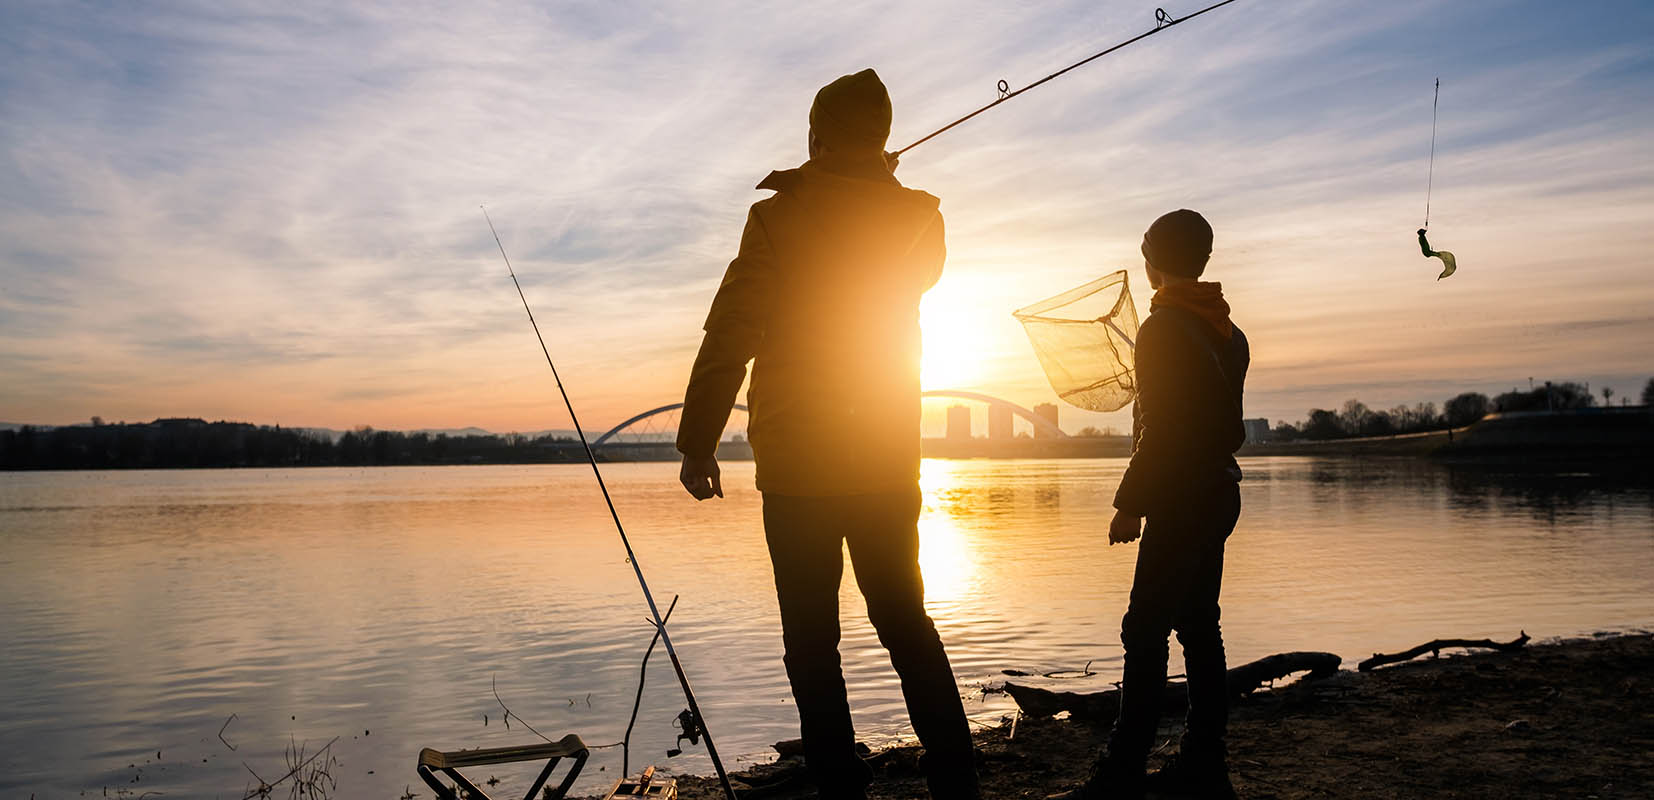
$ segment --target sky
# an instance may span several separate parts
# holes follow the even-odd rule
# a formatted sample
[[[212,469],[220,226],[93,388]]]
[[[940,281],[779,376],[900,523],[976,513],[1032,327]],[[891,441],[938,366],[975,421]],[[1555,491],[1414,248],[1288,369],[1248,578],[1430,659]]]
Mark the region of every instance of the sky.
[[[765,173],[803,161],[810,98],[832,78],[872,65],[892,90],[897,146],[994,99],[998,79],[1018,87],[1153,25],[1153,4],[1117,2],[685,3],[84,3],[14,1],[0,8],[0,421],[49,424],[187,416],[318,427],[550,429],[569,421],[478,206],[487,204],[585,427],[600,430],[637,412],[681,399],[705,313]],[[1635,398],[1654,371],[1654,282],[1648,274],[1654,224],[1654,6],[1639,2],[1334,2],[1241,0],[1084,67],[911,151],[896,175],[940,197],[950,239],[947,272],[923,303],[927,388],[984,391],[1028,406],[1055,400],[1011,311],[1120,268],[1130,269],[1138,309],[1149,305],[1137,247],[1146,224],[1172,208],[1200,209],[1217,230],[1208,279],[1220,281],[1253,348],[1246,415],[1291,420],[1354,397],[1379,408],[1526,386],[1528,378],[1585,381]],[[1425,210],[1433,80],[1442,81],[1430,223],[1432,244],[1459,254],[1459,274],[1441,282],[1415,243]],[[1063,427],[1124,425],[1127,416],[1063,409]]]

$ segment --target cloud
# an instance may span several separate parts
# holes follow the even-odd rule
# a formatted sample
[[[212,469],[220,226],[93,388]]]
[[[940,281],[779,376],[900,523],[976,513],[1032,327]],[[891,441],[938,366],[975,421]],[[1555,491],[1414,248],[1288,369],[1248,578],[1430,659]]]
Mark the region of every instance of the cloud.
[[[594,425],[680,397],[705,307],[734,248],[758,177],[802,158],[804,116],[814,89],[838,74],[875,64],[894,92],[898,144],[993,98],[997,79],[1019,86],[1153,24],[1141,8],[1075,2],[1030,10],[998,4],[491,3],[460,13],[440,4],[8,4],[0,22],[0,354],[24,371],[0,389],[0,418],[44,421],[190,413],[330,426],[539,428],[559,426],[537,351],[477,205],[487,203],[555,355]],[[981,387],[1029,405],[1050,397],[1008,310],[1117,267],[1133,267],[1141,227],[1167,207],[1197,206],[1218,224],[1220,275],[1257,350],[1251,394],[1270,417],[1301,414],[1302,386],[1432,396],[1461,376],[1507,383],[1534,371],[1559,378],[1634,374],[1654,291],[1640,273],[1654,194],[1654,63],[1645,51],[1654,13],[1636,3],[1611,3],[1586,18],[1553,3],[1354,5],[1300,1],[1232,5],[1086,67],[928,143],[903,159],[902,178],[941,195],[949,221],[951,266],[931,302],[978,315],[984,339]],[[1462,273],[1438,285],[1410,237],[1421,218],[1431,82],[1444,77],[1431,238],[1461,255]],[[1531,341],[1483,322],[1494,318],[1555,332]]]

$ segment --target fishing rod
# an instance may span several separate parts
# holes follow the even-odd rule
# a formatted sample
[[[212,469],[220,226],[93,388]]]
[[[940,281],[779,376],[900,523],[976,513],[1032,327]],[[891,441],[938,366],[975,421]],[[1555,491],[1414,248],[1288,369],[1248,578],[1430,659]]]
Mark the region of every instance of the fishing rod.
[[[1071,71],[1178,24],[1231,3],[1236,0],[1223,0],[1205,8],[1182,17],[1173,17],[1161,7],[1155,10],[1156,26],[1152,29],[1108,48],[1014,91],[1010,91],[1008,83],[1003,79],[998,82],[999,97],[992,102],[979,108],[896,151],[892,155],[897,157],[935,137],[975,117],[1030,90],[1055,79]]]
[[[480,206],[495,239],[558,387],[625,549],[628,563],[632,566],[652,616],[654,625],[685,695],[692,721],[685,724],[683,733],[693,742],[696,729],[705,740],[706,747],[726,797],[730,800],[736,800],[736,796],[701,713],[695,696],[669,635],[663,618],[645,578],[601,473],[598,462],[578,420],[575,410],[562,382],[498,234],[484,206]]]

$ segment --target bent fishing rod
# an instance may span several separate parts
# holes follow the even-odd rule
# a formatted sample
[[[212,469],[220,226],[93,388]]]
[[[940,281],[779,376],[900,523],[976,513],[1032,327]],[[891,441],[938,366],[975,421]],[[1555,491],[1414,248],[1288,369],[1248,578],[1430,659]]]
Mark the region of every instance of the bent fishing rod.
[[[1173,17],[1161,7],[1155,10],[1156,24],[1154,28],[1110,47],[1014,91],[1010,91],[1008,83],[1003,79],[998,82],[999,98],[896,151],[892,155],[898,157],[910,150],[971,119],[1020,95],[1089,63],[1185,21],[1189,20],[1231,3],[1236,0],[1223,0],[1205,8],[1182,17]]]
[[[695,695],[668,633],[665,623],[645,578],[602,475],[595,455],[579,422],[574,408],[557,370],[498,234],[485,208],[480,205],[515,286],[572,421],[626,552],[628,562],[633,568],[652,616],[654,625],[682,688],[695,726],[705,741],[707,750],[726,797],[735,800],[736,796],[699,708]],[[694,731],[686,724],[684,734],[693,740]]]

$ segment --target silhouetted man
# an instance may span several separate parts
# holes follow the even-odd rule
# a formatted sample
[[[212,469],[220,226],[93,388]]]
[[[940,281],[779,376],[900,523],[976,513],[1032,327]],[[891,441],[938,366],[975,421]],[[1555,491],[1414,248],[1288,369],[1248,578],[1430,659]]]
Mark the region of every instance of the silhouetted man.
[[[923,761],[933,798],[975,798],[977,791],[970,734],[949,662],[925,605],[918,561],[920,296],[938,280],[945,256],[943,223],[935,196],[901,187],[883,150],[892,118],[889,97],[877,74],[867,70],[840,78],[820,90],[810,111],[809,160],[798,169],[772,172],[757,187],[777,193],[752,205],[740,247],[712,303],[686,394],[677,446],[684,456],[680,481],[698,500],[723,495],[715,451],[750,360],[754,362],[749,399],[749,429],[782,622],[786,667],[796,701],[808,767],[825,798],[862,798],[872,773],[858,755],[840,662],[838,596],[846,544],[873,625],[901,681],[912,724],[926,751]]]
[[[1110,544],[1141,540],[1128,610],[1122,621],[1124,668],[1120,711],[1107,747],[1084,786],[1070,795],[1085,799],[1142,797],[1146,782],[1155,791],[1198,797],[1234,797],[1226,765],[1227,690],[1225,658],[1219,624],[1219,595],[1225,542],[1238,520],[1240,471],[1232,454],[1243,444],[1242,391],[1250,356],[1246,337],[1231,321],[1220,283],[1200,281],[1212,248],[1212,229],[1200,214],[1184,209],[1161,216],[1148,228],[1141,248],[1150,286],[1156,290],[1136,341],[1137,400],[1134,406],[1134,453],[1115,495]],[[1175,629],[1183,647],[1189,699],[1186,727],[1179,753],[1167,767],[1144,780],[1145,763],[1157,727],[1167,675],[1168,635]]]

